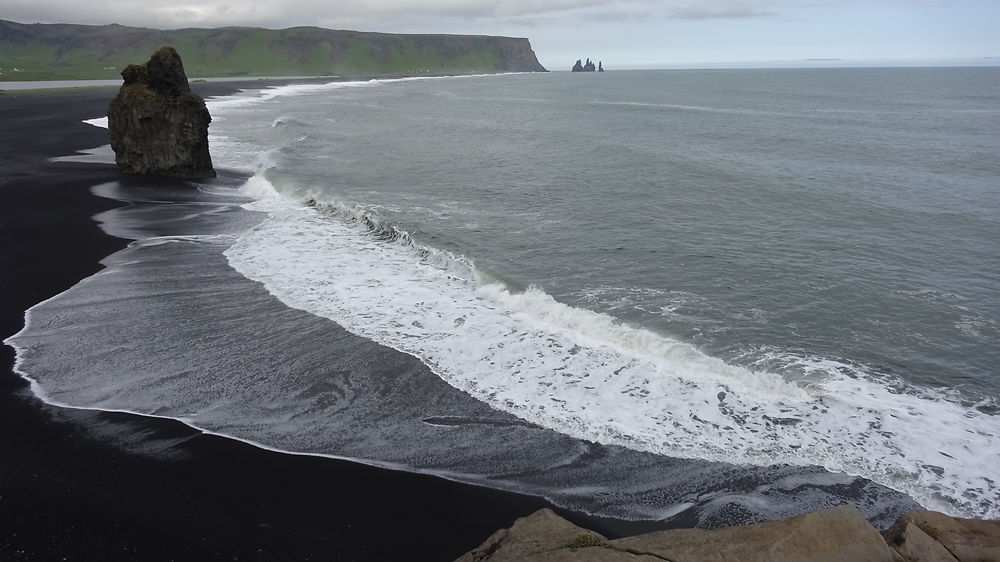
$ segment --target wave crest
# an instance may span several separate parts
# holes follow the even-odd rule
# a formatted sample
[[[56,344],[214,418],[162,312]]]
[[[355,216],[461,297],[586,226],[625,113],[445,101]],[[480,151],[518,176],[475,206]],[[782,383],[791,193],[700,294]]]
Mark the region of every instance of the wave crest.
[[[908,493],[926,505],[954,513],[979,516],[999,513],[1000,495],[989,476],[1000,466],[1000,454],[992,449],[994,418],[937,393],[905,393],[867,376],[848,376],[836,368],[793,382],[773,372],[736,366],[704,354],[691,345],[623,323],[608,315],[562,304],[535,286],[521,293],[479,276],[471,260],[416,243],[406,231],[381,221],[376,211],[329,200],[282,200],[261,201],[250,206],[267,210],[271,217],[224,252],[232,268],[261,283],[285,304],[335,321],[353,333],[415,356],[449,384],[499,409],[541,426],[585,440],[669,456],[765,466],[780,464],[814,465],[867,478]]]

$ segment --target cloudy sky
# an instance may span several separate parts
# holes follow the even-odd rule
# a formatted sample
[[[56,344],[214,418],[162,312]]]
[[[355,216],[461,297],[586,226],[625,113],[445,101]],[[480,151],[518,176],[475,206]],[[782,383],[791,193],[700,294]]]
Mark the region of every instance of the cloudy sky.
[[[1000,0],[382,0],[375,2],[355,0],[0,0],[0,18],[24,22],[105,24],[109,23],[164,28],[240,25],[279,28],[303,25],[385,32],[485,34],[529,37],[541,62],[551,69],[562,69],[581,57],[601,58],[609,68],[705,65],[732,62],[764,62],[838,58],[850,61],[880,61],[1000,58]]]

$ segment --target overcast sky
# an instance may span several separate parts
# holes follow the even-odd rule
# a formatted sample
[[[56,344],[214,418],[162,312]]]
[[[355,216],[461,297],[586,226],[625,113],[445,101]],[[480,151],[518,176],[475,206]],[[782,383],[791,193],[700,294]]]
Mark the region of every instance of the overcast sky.
[[[471,0],[239,0],[0,0],[0,18],[23,22],[104,24],[108,23],[163,28],[241,25],[274,28],[308,25],[332,28],[407,33],[447,33],[528,36],[541,62],[550,69],[565,69],[578,58],[602,59],[608,68],[677,66],[746,61],[757,62],[836,58],[855,61],[917,60],[1000,57],[1000,0]]]

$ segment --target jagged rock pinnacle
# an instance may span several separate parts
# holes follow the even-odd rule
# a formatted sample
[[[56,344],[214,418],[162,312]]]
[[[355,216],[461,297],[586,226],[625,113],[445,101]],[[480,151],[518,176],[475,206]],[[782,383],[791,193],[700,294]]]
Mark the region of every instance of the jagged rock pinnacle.
[[[191,91],[180,56],[173,47],[165,46],[155,52],[147,63],[141,65],[131,64],[122,71],[123,85],[109,107],[109,136],[119,170],[124,173],[135,175],[160,175],[194,179],[215,177],[208,145],[208,126],[212,119],[202,98]]]

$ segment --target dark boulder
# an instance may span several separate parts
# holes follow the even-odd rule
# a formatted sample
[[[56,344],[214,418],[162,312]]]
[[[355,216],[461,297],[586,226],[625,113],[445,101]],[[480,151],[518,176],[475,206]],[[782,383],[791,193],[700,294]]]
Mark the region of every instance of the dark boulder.
[[[208,128],[211,118],[203,99],[191,90],[179,55],[173,47],[166,46],[155,52],[147,63],[140,65],[129,65],[122,72],[124,83],[109,107],[109,133],[111,145],[116,155],[116,163],[121,172],[134,175],[157,175],[196,179],[216,177],[209,151]]]

